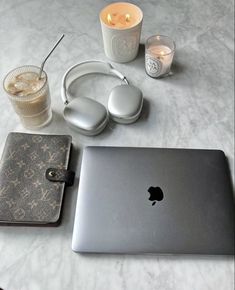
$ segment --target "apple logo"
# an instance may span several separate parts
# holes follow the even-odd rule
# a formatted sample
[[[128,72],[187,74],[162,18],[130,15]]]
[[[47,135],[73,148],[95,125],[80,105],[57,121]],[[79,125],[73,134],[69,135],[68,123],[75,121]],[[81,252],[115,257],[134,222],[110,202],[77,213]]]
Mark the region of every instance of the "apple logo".
[[[151,187],[153,186],[149,187],[148,191],[150,194],[149,200],[152,201],[153,201],[152,205],[153,207],[156,203],[156,201],[161,201],[163,198],[164,197],[162,189],[159,187]]]

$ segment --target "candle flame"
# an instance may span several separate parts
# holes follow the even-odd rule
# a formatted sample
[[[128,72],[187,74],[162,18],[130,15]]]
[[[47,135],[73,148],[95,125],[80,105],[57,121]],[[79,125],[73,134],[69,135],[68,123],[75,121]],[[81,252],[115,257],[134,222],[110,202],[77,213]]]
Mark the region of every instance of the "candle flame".
[[[112,21],[112,19],[111,14],[108,14],[107,16],[107,20],[109,24],[114,25]]]
[[[164,51],[161,51],[160,54],[163,55],[164,55]]]
[[[130,14],[126,14],[125,17],[126,22],[130,22],[130,16],[131,18]]]

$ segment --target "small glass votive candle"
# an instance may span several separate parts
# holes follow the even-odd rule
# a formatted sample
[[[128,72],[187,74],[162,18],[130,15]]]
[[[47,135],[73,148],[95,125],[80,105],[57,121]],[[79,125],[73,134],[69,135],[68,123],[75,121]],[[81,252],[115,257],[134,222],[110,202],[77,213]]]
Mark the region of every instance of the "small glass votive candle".
[[[169,74],[175,50],[175,44],[173,40],[167,36],[159,35],[155,35],[147,39],[145,47],[145,65],[146,73],[150,76],[154,78],[162,77],[163,76]]]
[[[40,80],[39,77],[40,68],[36,66],[30,65],[19,67],[9,72],[5,78],[3,82],[3,86],[13,106],[15,111],[18,115],[24,127],[30,129],[37,129],[44,126],[49,123],[52,117],[51,102],[50,94],[49,90],[47,74],[43,71]]]

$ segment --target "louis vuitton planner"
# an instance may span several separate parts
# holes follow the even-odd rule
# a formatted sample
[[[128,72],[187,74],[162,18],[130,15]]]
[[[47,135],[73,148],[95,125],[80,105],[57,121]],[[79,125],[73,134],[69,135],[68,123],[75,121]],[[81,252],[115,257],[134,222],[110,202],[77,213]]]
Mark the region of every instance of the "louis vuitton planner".
[[[71,136],[63,135],[47,135],[16,133],[10,133],[7,138],[0,163],[0,223],[35,224],[50,224],[57,223],[60,217],[62,203],[65,185],[67,184],[71,185],[74,174],[68,168],[71,146]]]

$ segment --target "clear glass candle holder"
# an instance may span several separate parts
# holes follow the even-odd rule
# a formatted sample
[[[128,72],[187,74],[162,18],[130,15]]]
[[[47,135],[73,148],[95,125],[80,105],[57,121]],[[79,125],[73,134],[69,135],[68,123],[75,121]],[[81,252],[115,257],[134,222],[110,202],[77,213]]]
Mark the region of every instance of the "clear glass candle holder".
[[[15,111],[18,115],[24,127],[31,129],[36,129],[44,126],[49,123],[52,117],[50,92],[49,90],[47,74],[43,71],[40,80],[39,75],[40,68],[36,66],[30,65],[26,66],[19,67],[9,72],[5,78],[3,82],[3,86],[13,106]]]
[[[169,74],[171,67],[175,50],[175,44],[173,40],[167,36],[159,35],[155,35],[147,39],[145,47],[145,65],[146,73],[150,76],[154,78],[158,78],[166,75]]]

